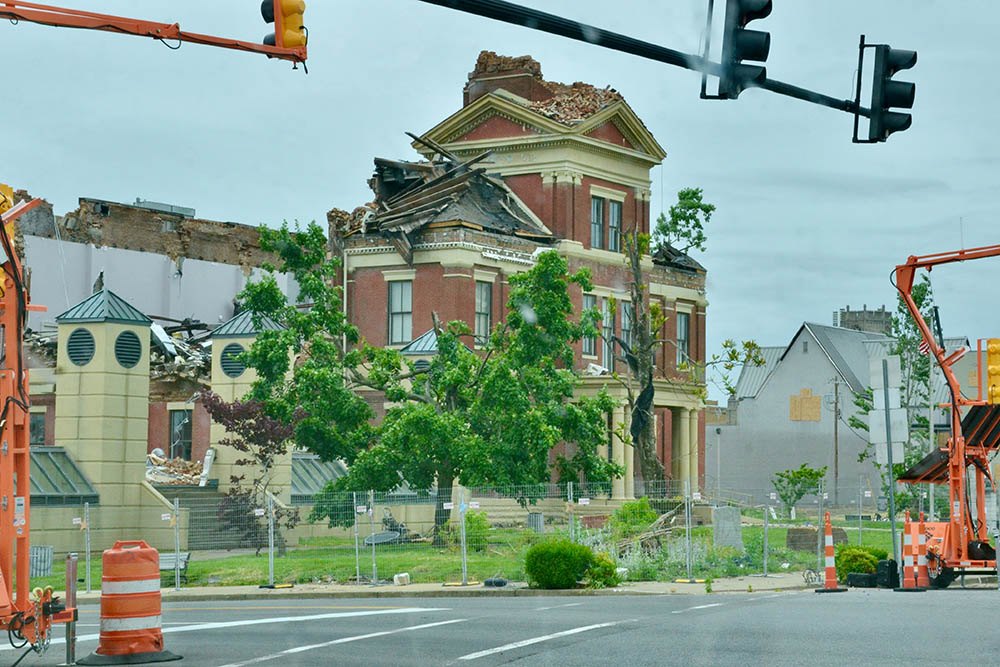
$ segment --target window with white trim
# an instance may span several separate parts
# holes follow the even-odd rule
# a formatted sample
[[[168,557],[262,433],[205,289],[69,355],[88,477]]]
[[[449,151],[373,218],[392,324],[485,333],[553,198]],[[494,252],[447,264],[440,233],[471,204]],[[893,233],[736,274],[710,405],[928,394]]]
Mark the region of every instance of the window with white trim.
[[[412,338],[412,281],[393,281],[388,283],[388,290],[389,294],[388,305],[389,312],[388,345],[409,343]]]
[[[622,307],[622,339],[631,350],[633,344],[633,334],[634,310],[632,302],[623,302]]]
[[[475,310],[475,342],[479,345],[484,345],[488,343],[491,330],[492,310],[492,283],[484,281],[476,281],[476,287]]]
[[[582,338],[582,355],[596,356],[596,337],[592,336]],[[589,294],[584,294],[582,300],[582,309],[585,311],[592,310],[597,307],[597,299],[595,295]]]
[[[687,363],[690,359],[690,313],[677,312],[677,333],[676,337],[677,349],[677,358],[676,362],[679,367],[683,363]]]
[[[607,203],[609,208],[608,215],[608,227],[609,231],[608,244],[608,250],[615,252],[621,252],[621,231],[622,209],[622,202],[612,200]]]
[[[591,197],[591,248],[598,249],[604,248],[604,209],[605,199],[598,197]]]
[[[603,304],[603,327],[602,331],[603,337],[602,345],[603,351],[603,364],[609,371],[614,371],[614,343],[613,338],[615,327],[615,314],[611,307],[611,299],[604,299]]]

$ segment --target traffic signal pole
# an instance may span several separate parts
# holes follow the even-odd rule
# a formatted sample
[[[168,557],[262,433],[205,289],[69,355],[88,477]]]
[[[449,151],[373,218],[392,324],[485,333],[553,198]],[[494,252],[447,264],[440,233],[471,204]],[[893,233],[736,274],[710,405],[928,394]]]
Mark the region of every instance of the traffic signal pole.
[[[148,37],[161,41],[174,40],[263,54],[269,57],[291,61],[297,64],[306,62],[307,52],[305,45],[287,48],[183,31],[177,23],[169,24],[95,13],[28,2],[2,0],[0,4],[0,17],[13,21],[23,21],[50,26],[97,30]]]
[[[720,77],[725,75],[726,69],[722,64],[710,61],[706,56],[685,53],[565,18],[525,7],[503,0],[418,0],[423,2],[580,41],[690,70]],[[778,94],[827,107],[868,117],[871,111],[852,100],[840,99],[777,80],[764,78],[758,81],[745,83],[746,87],[758,87]]]

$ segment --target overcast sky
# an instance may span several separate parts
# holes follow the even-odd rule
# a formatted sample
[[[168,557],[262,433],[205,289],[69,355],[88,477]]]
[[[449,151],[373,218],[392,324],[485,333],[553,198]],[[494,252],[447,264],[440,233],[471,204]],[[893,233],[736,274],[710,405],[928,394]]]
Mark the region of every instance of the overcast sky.
[[[830,324],[832,310],[896,303],[888,272],[908,256],[1000,243],[998,217],[1000,139],[995,122],[1000,96],[993,69],[1000,8],[993,2],[831,0],[810,2],[775,0],[772,16],[753,25],[772,33],[768,76],[842,98],[853,98],[858,36],[919,52],[918,65],[895,78],[917,82],[913,127],[880,145],[851,145],[852,116],[759,90],[745,91],[736,102],[698,100],[700,75],[613,51],[409,0],[307,0],[306,23],[310,31],[309,74],[257,55],[187,44],[176,52],[148,39],[0,21],[0,54],[6,86],[0,113],[4,135],[0,179],[52,202],[58,215],[74,209],[80,196],[130,202],[139,197],[193,207],[200,217],[252,224],[320,220],[332,206],[349,209],[371,199],[366,184],[374,157],[415,158],[404,131],[423,132],[460,108],[464,83],[481,49],[536,57],[547,80],[611,85],[620,91],[668,153],[664,166],[653,171],[654,217],[685,186],[699,186],[718,210],[709,227],[707,253],[695,256],[709,269],[709,350],[717,350],[724,338],[753,339],[763,345],[786,345],[804,320]],[[707,0],[524,0],[524,4],[688,52],[700,50]],[[187,30],[257,41],[268,31],[253,0],[64,0],[76,8],[177,23]],[[995,305],[999,258],[938,269],[933,275],[946,335],[1000,336],[1000,309]]]

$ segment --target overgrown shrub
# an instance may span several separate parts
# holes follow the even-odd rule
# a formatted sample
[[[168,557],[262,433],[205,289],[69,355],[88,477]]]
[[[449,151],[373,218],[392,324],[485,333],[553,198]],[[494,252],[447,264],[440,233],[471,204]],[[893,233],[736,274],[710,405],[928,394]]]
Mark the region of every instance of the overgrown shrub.
[[[471,551],[485,551],[488,546],[490,527],[486,511],[468,511],[465,516],[466,526],[466,541],[467,549]],[[456,521],[447,525],[442,532],[446,543],[450,548],[461,549],[461,525]]]
[[[594,560],[594,554],[589,547],[564,540],[554,540],[537,543],[528,550],[525,560],[525,572],[530,583],[538,588],[549,589],[565,589],[574,588],[579,581],[583,579]]]
[[[617,567],[615,562],[607,555],[602,553],[594,555],[591,565],[588,567],[584,581],[587,588],[597,589],[617,587],[621,582],[621,579],[617,572]]]
[[[861,548],[873,555],[877,560],[884,560],[888,559],[889,555],[887,550],[883,548],[871,546],[863,546]]]
[[[877,568],[878,559],[865,548],[840,544],[835,551],[835,563],[838,580],[844,581],[849,573],[860,573],[867,574],[874,573]]]
[[[622,537],[630,537],[641,533],[660,516],[651,506],[649,499],[645,496],[637,500],[626,502],[613,514],[610,520],[611,528],[616,535]]]

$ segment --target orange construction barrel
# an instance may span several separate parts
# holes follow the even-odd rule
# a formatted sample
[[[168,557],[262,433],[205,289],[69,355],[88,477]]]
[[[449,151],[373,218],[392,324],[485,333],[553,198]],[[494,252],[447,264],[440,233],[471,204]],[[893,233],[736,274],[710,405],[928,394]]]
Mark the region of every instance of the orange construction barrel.
[[[159,558],[157,550],[141,540],[131,541],[117,541],[112,548],[103,552],[103,569],[100,610],[101,614],[99,646],[95,653],[77,662],[81,665],[109,665],[163,662],[182,659],[181,657],[163,649],[163,639],[161,627],[161,604]]]

